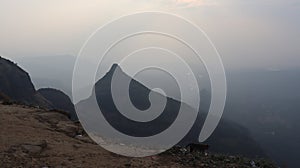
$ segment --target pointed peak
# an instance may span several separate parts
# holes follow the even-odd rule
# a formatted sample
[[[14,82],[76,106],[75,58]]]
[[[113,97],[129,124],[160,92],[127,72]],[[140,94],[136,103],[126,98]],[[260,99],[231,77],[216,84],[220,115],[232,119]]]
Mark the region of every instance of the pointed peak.
[[[110,72],[114,72],[117,68],[121,69],[121,67],[116,63],[114,63],[111,67],[109,71]]]

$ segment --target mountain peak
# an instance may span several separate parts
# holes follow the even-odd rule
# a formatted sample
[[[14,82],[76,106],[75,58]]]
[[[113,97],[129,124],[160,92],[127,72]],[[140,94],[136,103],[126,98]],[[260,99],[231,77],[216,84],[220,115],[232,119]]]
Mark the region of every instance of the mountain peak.
[[[116,63],[112,64],[112,65],[109,70],[109,72],[108,70],[103,78],[111,78],[116,71],[116,69],[120,70],[118,71],[122,73],[123,72],[125,74],[121,68],[117,63]],[[102,80],[100,80],[96,83],[98,83]]]
[[[111,67],[109,71],[109,72],[113,72],[118,68],[122,69],[121,68],[117,63],[114,63]]]

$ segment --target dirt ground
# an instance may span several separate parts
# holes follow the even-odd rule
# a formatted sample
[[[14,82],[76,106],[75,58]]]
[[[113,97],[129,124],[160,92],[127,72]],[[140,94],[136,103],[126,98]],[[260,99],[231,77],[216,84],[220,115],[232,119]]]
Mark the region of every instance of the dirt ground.
[[[108,152],[92,141],[86,135],[82,136],[75,136],[84,132],[79,124],[71,121],[62,113],[54,111],[50,111],[21,105],[6,105],[0,104],[0,168],[13,167],[36,167],[40,168],[61,167],[82,167],[86,168],[93,167],[252,167],[254,163],[263,167],[275,167],[264,161],[254,161],[236,156],[228,156],[205,154],[195,156],[190,154],[185,155],[169,152],[155,156],[140,158],[130,158],[121,156]]]

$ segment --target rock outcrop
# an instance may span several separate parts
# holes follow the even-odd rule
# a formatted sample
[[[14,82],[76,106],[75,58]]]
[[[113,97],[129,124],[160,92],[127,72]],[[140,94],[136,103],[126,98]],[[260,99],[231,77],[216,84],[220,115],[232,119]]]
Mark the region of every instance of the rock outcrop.
[[[39,93],[49,101],[51,102],[53,109],[67,112],[72,120],[78,120],[75,110],[74,105],[71,100],[66,94],[59,90],[50,88],[42,88],[44,89],[39,89],[38,92]]]

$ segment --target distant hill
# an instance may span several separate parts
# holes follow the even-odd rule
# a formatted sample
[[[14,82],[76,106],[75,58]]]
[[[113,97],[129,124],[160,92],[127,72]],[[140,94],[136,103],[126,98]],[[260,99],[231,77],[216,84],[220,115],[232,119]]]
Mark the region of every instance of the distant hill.
[[[227,104],[224,113],[224,118],[228,118],[242,125],[250,130],[253,138],[259,143],[269,157],[276,161],[281,167],[299,167],[300,163],[299,157],[300,155],[300,134],[298,134],[300,127],[300,77],[299,79],[300,69],[293,69],[295,70],[266,71],[234,72],[227,76],[228,86]]]
[[[21,68],[16,64],[9,60],[0,57],[0,99],[8,99],[11,101],[23,103],[29,105],[39,106],[45,108],[50,109],[54,109],[65,110],[70,113],[70,117],[73,119],[76,119],[74,107],[69,97],[62,92],[54,89],[43,89],[39,91],[36,91],[34,86],[28,73]]]
[[[118,65],[114,64],[106,75],[95,84],[95,92],[98,104],[104,116],[111,126],[112,126],[119,131],[128,135],[141,137],[154,135],[161,132],[170,126],[176,118],[180,107],[185,109],[187,115],[194,109],[187,105],[171,98],[167,98],[167,104],[162,114],[155,119],[149,122],[137,122],[124,117],[117,109],[113,101],[111,93],[111,83],[113,74],[117,69],[121,71],[121,77],[126,78],[131,80],[129,91],[130,98],[132,102],[138,109],[144,110],[151,106],[148,97],[151,90],[146,87],[141,83],[133,79],[121,70],[121,69]],[[221,122],[210,139],[206,143],[210,144],[212,151],[235,154],[240,154],[253,157],[258,156],[264,156],[264,153],[256,142],[251,137],[247,129],[237,124],[227,120],[221,119]],[[193,142],[197,142],[199,133],[206,115],[202,109],[192,129],[180,143],[183,145]],[[80,102],[76,104],[76,108],[80,108],[89,109],[89,99]],[[98,122],[96,121],[92,121],[94,117],[89,115],[91,122]],[[82,116],[87,117],[87,114],[82,114]],[[203,103],[207,107],[207,101]],[[207,92],[203,95],[209,96]],[[164,96],[157,93],[157,96]],[[124,95],[118,95],[120,96],[126,98]],[[188,121],[180,121],[183,122],[190,122]]]
[[[70,118],[73,120],[77,120],[79,118],[77,118],[75,110],[74,105],[71,100],[66,94],[59,90],[50,88],[41,88],[43,89],[39,89],[38,92],[39,93],[48,100],[50,101],[53,106],[56,110],[61,110],[69,113]]]

